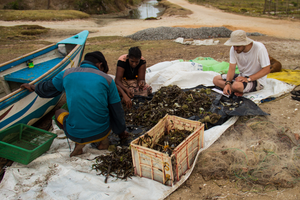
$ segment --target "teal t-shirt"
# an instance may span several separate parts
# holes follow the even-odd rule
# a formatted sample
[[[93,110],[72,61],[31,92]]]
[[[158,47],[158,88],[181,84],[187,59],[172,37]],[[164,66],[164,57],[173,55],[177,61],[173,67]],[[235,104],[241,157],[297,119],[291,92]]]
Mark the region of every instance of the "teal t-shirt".
[[[120,102],[120,99],[114,80],[109,76],[100,70],[90,62],[84,60],[80,67],[68,69],[58,74],[52,81],[53,84],[58,91],[66,91],[67,103],[69,111],[69,115],[66,121],[66,130],[72,137],[81,138],[91,137],[106,131],[110,125],[110,121],[108,105]]]

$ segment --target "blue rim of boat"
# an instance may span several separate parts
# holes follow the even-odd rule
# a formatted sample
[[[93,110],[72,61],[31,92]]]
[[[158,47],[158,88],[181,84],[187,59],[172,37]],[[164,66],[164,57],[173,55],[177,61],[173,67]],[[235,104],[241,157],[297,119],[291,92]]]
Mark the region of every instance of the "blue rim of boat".
[[[63,40],[57,43],[58,44],[76,44],[84,46],[83,45],[85,44],[87,37],[89,33],[89,31],[85,30],[81,32],[76,35],[73,36],[69,38]]]
[[[76,52],[70,56],[70,60],[67,60],[63,63],[58,68],[48,75],[46,76],[42,79],[35,84],[37,84],[43,81],[45,81],[49,80],[55,76],[65,68],[70,62],[71,59],[72,61],[74,57],[76,57],[79,52],[82,51],[83,46],[79,47]],[[1,102],[0,103],[0,109],[3,109],[15,102],[16,102],[31,93],[27,90],[22,90],[22,91],[11,97]]]
[[[25,62],[28,60],[30,60],[37,57],[42,55],[57,48],[58,44],[54,45],[48,48],[38,52],[34,54],[20,59],[16,61],[1,67],[0,68],[0,72],[4,71],[15,66]]]
[[[23,62],[29,59],[36,57],[45,53],[53,50],[57,48],[58,44],[71,44],[82,45],[71,55],[70,55],[69,59],[65,60],[60,66],[51,73],[44,77],[40,80],[35,83],[36,84],[40,83],[40,82],[49,80],[55,76],[65,68],[77,55],[80,51],[79,63],[81,62],[83,51],[87,37],[89,33],[87,30],[86,30],[79,33],[78,34],[66,39],[59,42],[57,44],[50,47],[34,54],[28,57],[25,57],[17,61],[12,63],[14,66]],[[0,102],[0,110],[1,110],[18,101],[26,96],[31,93],[27,90],[22,90],[16,94]],[[13,66],[11,64],[7,69]],[[2,67],[7,67],[7,65],[6,65]],[[1,66],[0,71],[2,71],[1,68],[2,68]]]
[[[75,44],[84,46],[86,40],[89,33],[87,30],[85,30],[69,38],[63,40],[52,46],[48,48],[38,52],[29,56],[24,57],[16,61],[1,67],[0,68],[0,72],[3,71],[27,61],[28,60],[35,58],[44,54],[55,49],[57,49],[59,43],[60,44]]]

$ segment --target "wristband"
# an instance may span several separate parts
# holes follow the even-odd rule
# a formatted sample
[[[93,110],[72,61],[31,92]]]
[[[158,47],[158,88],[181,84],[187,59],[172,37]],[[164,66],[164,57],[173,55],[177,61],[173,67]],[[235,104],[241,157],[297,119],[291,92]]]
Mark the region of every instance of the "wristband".
[[[226,80],[225,85],[229,85],[227,84],[231,85],[231,81],[227,81]]]

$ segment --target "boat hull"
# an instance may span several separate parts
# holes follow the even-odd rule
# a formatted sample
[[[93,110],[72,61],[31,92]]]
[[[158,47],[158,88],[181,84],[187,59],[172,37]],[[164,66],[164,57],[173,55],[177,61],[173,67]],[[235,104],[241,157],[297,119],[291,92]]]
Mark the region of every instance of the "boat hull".
[[[9,127],[19,123],[22,123],[30,125],[34,124],[37,121],[46,114],[53,109],[60,99],[61,95],[54,98],[42,98],[38,97],[35,93],[33,93],[29,95],[15,103],[7,108],[2,115],[3,115],[3,118],[0,123],[1,130],[2,130]]]
[[[16,124],[21,123],[31,125],[33,124],[50,111],[52,110],[59,101],[63,95],[60,95],[54,98],[42,98],[38,96],[35,92],[30,92],[26,90],[21,90],[21,91],[12,96],[1,101],[0,104],[1,108],[0,113],[0,130],[3,130],[7,128]],[[56,69],[48,73],[42,78],[35,82],[35,84],[52,79],[54,77],[59,73],[64,70],[72,67],[76,67],[80,64],[82,56],[84,49],[84,45],[77,44],[72,53],[67,55],[67,59],[62,60],[55,68]]]

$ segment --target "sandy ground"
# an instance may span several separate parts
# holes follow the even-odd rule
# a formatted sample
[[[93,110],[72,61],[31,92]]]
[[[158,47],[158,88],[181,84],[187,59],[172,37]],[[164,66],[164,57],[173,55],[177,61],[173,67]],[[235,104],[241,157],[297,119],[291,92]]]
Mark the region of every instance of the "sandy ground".
[[[100,17],[94,17],[88,20],[75,20],[63,22],[28,22],[20,21],[8,22],[0,21],[0,26],[11,26],[25,24],[36,24],[53,29],[68,32],[76,33],[81,30],[90,30],[89,37],[104,36],[125,36],[150,27],[171,26],[189,27],[193,28],[200,27],[226,26],[232,30],[239,29],[243,29],[248,32],[258,32],[266,34],[274,37],[262,38],[259,40],[265,44],[270,54],[282,62],[283,68],[294,69],[300,66],[300,22],[292,20],[279,20],[242,16],[223,12],[216,9],[190,4],[184,0],[168,0],[171,2],[193,11],[193,14],[183,18],[174,16],[164,16],[159,20],[152,20],[148,21],[136,19],[132,20],[128,19]],[[235,183],[225,180],[217,180],[205,181],[199,173],[195,170],[187,182],[166,199],[272,199],[300,199],[300,195],[299,186],[289,189],[277,189],[271,192],[264,193],[246,192],[242,192],[235,187]],[[261,109],[270,114],[267,118],[271,121],[282,126],[287,127],[294,133],[300,133],[299,127],[300,109],[300,102],[291,99],[291,95],[288,95],[283,98],[268,103],[260,104]],[[48,40],[52,42],[56,42],[65,38],[65,35],[57,34],[53,34]],[[226,56],[223,61],[228,61]]]

